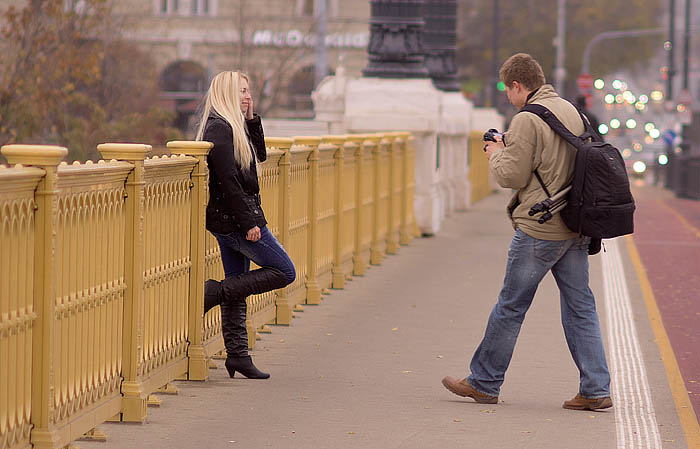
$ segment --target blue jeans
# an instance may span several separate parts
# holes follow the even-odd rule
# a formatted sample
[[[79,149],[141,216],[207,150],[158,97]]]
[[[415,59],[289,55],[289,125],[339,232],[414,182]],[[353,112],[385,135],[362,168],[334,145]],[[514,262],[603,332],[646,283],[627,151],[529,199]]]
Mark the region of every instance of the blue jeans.
[[[260,228],[261,236],[257,242],[251,242],[238,232],[227,234],[212,233],[219,243],[224,271],[227,278],[249,271],[251,260],[261,267],[275,267],[284,273],[289,284],[296,279],[295,267],[285,250],[266,226]]]
[[[588,398],[606,397],[610,395],[610,379],[594,297],[589,287],[588,243],[590,239],[584,236],[562,241],[549,241],[536,239],[517,229],[510,246],[504,283],[497,302],[490,315],[484,337],[473,357],[470,365],[471,373],[468,378],[469,384],[479,392],[498,397],[524,317],[531,304],[538,285],[550,269],[560,290],[561,318],[566,340],[573,359],[580,373],[579,395]]]

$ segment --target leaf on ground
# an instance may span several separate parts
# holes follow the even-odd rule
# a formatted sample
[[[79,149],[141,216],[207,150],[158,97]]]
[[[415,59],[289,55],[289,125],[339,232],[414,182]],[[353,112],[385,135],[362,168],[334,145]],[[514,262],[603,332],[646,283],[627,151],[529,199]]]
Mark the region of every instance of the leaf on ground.
[[[404,374],[408,373],[412,373],[412,371],[410,370],[405,370],[401,372]]]
[[[453,421],[454,422],[462,422],[462,419],[458,418],[454,418]]]
[[[437,355],[437,358],[441,359],[444,357],[441,355]]]
[[[520,432],[524,434],[528,434],[532,433],[532,432],[528,430],[524,430]]]
[[[282,343],[286,342],[285,341],[285,339],[280,339],[279,341]]]
[[[350,435],[354,435],[356,433],[352,431],[351,431],[347,433]]]
[[[398,327],[394,327],[396,328],[392,328],[392,331],[397,331],[398,329]]]
[[[591,419],[595,419],[596,417],[593,415],[592,415],[587,416]]]

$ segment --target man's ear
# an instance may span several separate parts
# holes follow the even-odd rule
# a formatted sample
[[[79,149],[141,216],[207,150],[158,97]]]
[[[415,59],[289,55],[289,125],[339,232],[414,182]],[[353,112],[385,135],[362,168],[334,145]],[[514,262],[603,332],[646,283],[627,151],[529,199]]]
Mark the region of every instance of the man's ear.
[[[513,81],[512,83],[511,90],[519,91],[522,87],[522,85],[517,81]]]

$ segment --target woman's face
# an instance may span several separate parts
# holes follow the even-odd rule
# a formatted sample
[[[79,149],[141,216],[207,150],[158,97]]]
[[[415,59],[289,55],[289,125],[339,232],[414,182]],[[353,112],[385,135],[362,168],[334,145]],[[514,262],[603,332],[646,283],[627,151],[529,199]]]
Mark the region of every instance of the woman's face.
[[[245,114],[249,107],[251,102],[252,98],[247,80],[245,78],[241,78],[239,82],[240,92],[241,107],[241,111]]]

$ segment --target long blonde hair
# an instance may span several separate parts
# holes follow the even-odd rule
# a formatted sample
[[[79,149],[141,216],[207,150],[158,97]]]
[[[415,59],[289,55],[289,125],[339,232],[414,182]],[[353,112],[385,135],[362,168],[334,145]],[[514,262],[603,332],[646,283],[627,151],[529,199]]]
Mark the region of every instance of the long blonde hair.
[[[202,140],[208,118],[212,111],[229,123],[233,131],[233,140],[234,158],[243,170],[249,170],[254,158],[246,134],[243,114],[240,106],[241,102],[240,87],[242,78],[249,83],[249,79],[245,74],[235,71],[225,71],[219,73],[213,78],[209,89],[206,95],[200,122],[195,140],[200,141]]]

